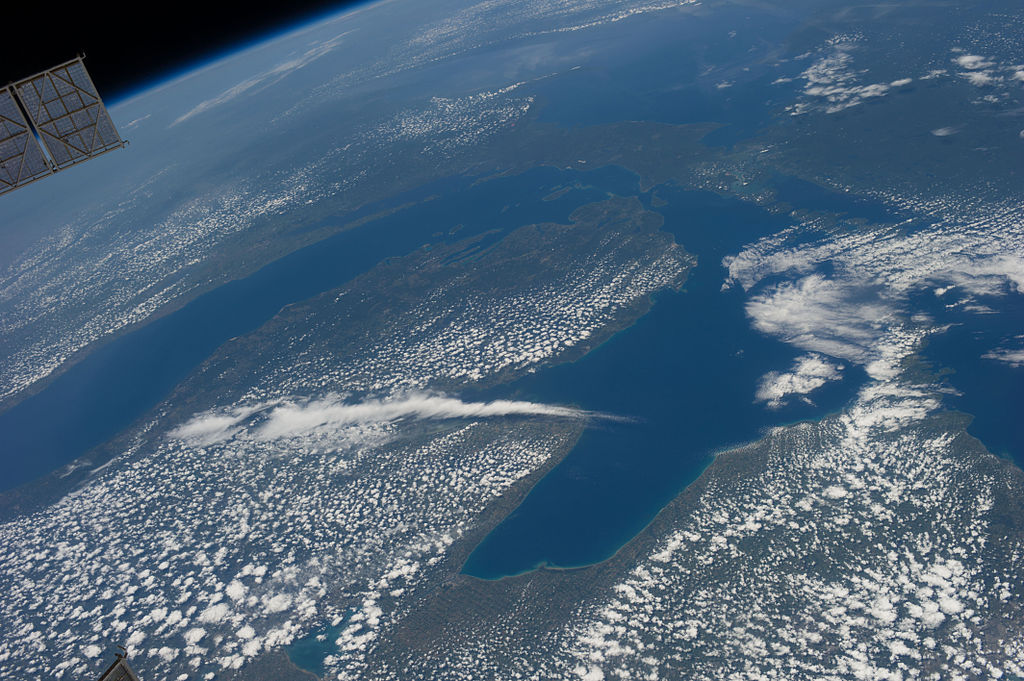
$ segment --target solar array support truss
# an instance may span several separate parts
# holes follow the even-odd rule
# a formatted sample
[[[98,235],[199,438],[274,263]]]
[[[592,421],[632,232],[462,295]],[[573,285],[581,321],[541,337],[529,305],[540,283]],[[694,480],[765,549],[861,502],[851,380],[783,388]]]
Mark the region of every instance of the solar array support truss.
[[[0,195],[51,174],[126,145],[119,135],[83,63],[83,56],[10,85],[0,91]]]
[[[97,681],[141,681],[129,664],[124,654],[118,654],[113,664],[110,665]]]

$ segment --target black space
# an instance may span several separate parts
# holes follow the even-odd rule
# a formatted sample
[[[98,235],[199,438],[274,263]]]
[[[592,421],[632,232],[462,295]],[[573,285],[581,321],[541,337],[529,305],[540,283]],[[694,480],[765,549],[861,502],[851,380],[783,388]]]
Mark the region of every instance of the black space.
[[[303,23],[326,13],[362,3],[351,0],[285,0],[276,4],[253,2],[197,2],[193,0],[145,3],[110,2],[44,3],[37,0],[0,0],[0,28],[0,87],[73,58],[80,53],[86,54],[86,65],[101,95],[109,101],[116,100],[154,81],[253,40]]]

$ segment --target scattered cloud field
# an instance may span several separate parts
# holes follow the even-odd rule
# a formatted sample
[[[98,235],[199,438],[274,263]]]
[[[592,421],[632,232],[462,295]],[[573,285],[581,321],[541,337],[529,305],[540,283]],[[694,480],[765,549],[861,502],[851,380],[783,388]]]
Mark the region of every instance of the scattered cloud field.
[[[815,678],[899,679],[920,678],[1011,678],[1024,674],[1024,614],[1019,606],[1024,575],[1024,548],[1020,532],[1003,537],[993,496],[1021,493],[1020,478],[1006,477],[1006,469],[962,440],[965,436],[930,414],[939,404],[924,391],[892,380],[869,385],[841,417],[774,431],[752,452],[741,450],[728,455],[764,457],[760,472],[744,479],[715,481],[673,532],[570,626],[560,648],[562,669],[582,679],[668,678],[680,676],[714,679]]]
[[[458,636],[378,669],[372,679],[431,678],[432,670],[445,669],[445,678],[706,679],[869,679],[1014,678],[1024,673],[1024,534],[1019,521],[1024,478],[1016,467],[991,455],[965,432],[966,419],[943,410],[944,390],[907,369],[923,340],[945,328],[912,307],[912,293],[933,291],[964,310],[1004,296],[1020,295],[1024,215],[1017,203],[937,201],[888,197],[894,205],[928,219],[893,225],[846,225],[809,218],[778,234],[756,241],[725,261],[728,281],[748,291],[747,313],[756,328],[806,351],[790,368],[765,375],[756,396],[770,407],[803,396],[840,375],[847,362],[865,367],[869,380],[842,413],[817,422],[772,429],[762,441],[722,454],[703,477],[697,494],[670,503],[650,550],[608,572],[593,567],[596,583],[573,584],[586,601],[552,631],[533,628],[540,603],[481,626],[482,635]],[[993,350],[992,359],[1014,362],[1015,349]]]
[[[960,79],[977,88],[978,93],[974,103],[995,103],[1007,100],[1013,93],[1019,93],[1024,82],[1024,64],[968,53],[961,47],[950,48],[946,63],[938,58],[923,68],[911,66],[897,76],[879,80],[872,70],[891,71],[892,65],[874,63],[872,69],[858,63],[858,54],[864,61],[872,52],[874,45],[863,36],[855,34],[840,34],[834,36],[815,52],[802,55],[797,58],[814,58],[812,65],[803,70],[796,79],[804,81],[796,101],[786,109],[793,117],[815,112],[835,114],[872,100],[897,94],[918,83],[940,80]],[[943,127],[932,131],[935,136],[955,135],[956,127]],[[782,76],[775,82],[780,84],[793,82],[794,77]]]
[[[399,667],[379,658],[382,644],[451,579],[454,546],[482,530],[491,509],[567,451],[587,423],[622,417],[540,402],[462,399],[459,388],[492,385],[573,357],[644,310],[654,292],[681,286],[695,260],[661,231],[636,200],[614,199],[590,206],[569,225],[524,226],[485,248],[421,250],[283,313],[256,334],[233,340],[191,377],[195,408],[164,407],[133,433],[132,445],[59,502],[0,527],[0,677],[84,678],[98,670],[112,636],[124,643],[142,678],[207,681],[317,632],[333,646],[325,664],[330,679],[799,679],[956,679],[1024,677],[1024,532],[1019,525],[1024,476],[967,436],[965,420],[944,410],[944,389],[907,368],[926,339],[947,329],[913,302],[924,293],[951,309],[994,315],[1000,300],[1024,293],[1024,210],[1018,200],[907,195],[878,191],[874,196],[910,218],[884,225],[795,212],[791,228],[754,240],[724,260],[725,287],[740,287],[752,327],[799,352],[790,366],[775,367],[750,388],[752,400],[777,409],[863,369],[868,381],[839,415],[769,431],[762,441],[720,455],[695,495],[672,502],[652,546],[617,573],[604,572],[550,629],[527,604],[489,619],[470,637],[446,642]],[[218,185],[150,212],[142,210],[167,168],[102,210],[61,226],[0,274],[0,401],[55,371],[76,352],[202,288],[208,257],[264,220],[364,188],[363,176],[338,176],[336,159],[405,146],[431,159],[447,158],[514,127],[536,104],[523,81],[407,102],[307,163]],[[341,97],[350,87],[517,38],[582,30],[691,4],[690,0],[525,2],[513,8],[488,0],[417,32],[385,58],[339,74],[314,94]],[[939,79],[977,89],[976,104],[1002,102],[1024,85],[1024,65],[981,47],[945,47],[938,62],[881,77],[863,66],[864,35],[841,34],[800,58],[797,96],[788,114],[837,114]],[[182,128],[336,56],[346,41],[341,33],[202,101],[173,123]],[[1020,369],[1024,356],[1019,335],[986,352],[984,358]],[[954,120],[921,133],[950,143],[964,128]]]
[[[0,525],[0,592],[0,677],[20,678],[38,673],[42,664],[59,679],[90,674],[113,636],[125,644],[137,669],[145,678],[210,678],[331,626],[334,651],[325,662],[334,678],[359,678],[380,638],[418,601],[417,589],[436,590],[454,567],[443,565],[453,544],[477,529],[486,511],[515,485],[566,452],[587,422],[620,418],[565,406],[510,400],[471,401],[427,389],[440,378],[466,386],[505,371],[520,376],[617,322],[620,311],[641,304],[652,292],[681,283],[693,261],[667,234],[649,229],[650,216],[635,200],[616,199],[585,208],[573,226],[523,227],[475,259],[452,259],[465,245],[420,252],[380,266],[343,288],[291,310],[303,320],[297,328],[284,318],[252,339],[261,352],[250,354],[228,344],[195,379],[188,394],[217,406],[173,419],[164,414],[138,428],[132,445],[64,499],[32,515]],[[251,359],[259,370],[244,369],[248,381],[228,381],[221,365]],[[375,312],[354,328],[349,321],[368,298]],[[396,281],[419,282],[412,295]],[[547,267],[534,268],[530,259],[541,257]]]

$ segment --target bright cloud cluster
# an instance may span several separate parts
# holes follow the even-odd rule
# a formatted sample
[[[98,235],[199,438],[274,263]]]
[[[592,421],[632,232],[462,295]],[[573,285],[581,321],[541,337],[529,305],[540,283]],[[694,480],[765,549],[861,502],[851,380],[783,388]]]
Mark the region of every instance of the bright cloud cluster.
[[[906,225],[832,230],[816,218],[757,242],[723,261],[729,272],[728,285],[736,284],[752,292],[746,311],[757,329],[804,349],[861,364],[877,379],[898,373],[898,358],[914,350],[893,342],[892,330],[910,326],[928,327],[928,322],[909,307],[912,294],[938,285],[943,292],[956,291],[956,306],[983,311],[979,298],[1024,292],[1024,212],[1014,201],[978,209],[966,203],[957,207],[945,202],[919,202],[893,198],[905,208],[925,215],[929,226],[911,229]]]
[[[817,60],[798,76],[805,83],[795,103],[786,108],[794,116],[816,111],[833,114],[887,95],[913,84],[915,80],[928,81],[938,79],[961,78],[972,85],[990,91],[977,101],[995,102],[1005,98],[1014,83],[1024,82],[1024,65],[1000,62],[996,59],[976,54],[969,54],[955,47],[950,62],[951,68],[933,68],[916,75],[906,75],[893,79],[871,79],[869,69],[856,68],[855,59],[863,40],[861,36],[836,35],[816,52]],[[955,133],[955,128],[945,127],[932,132],[939,136]],[[788,83],[795,79],[787,76],[777,79],[775,83]]]
[[[765,402],[771,409],[783,406],[791,396],[798,395],[803,396],[823,386],[828,382],[840,380],[842,376],[843,365],[832,362],[822,355],[812,353],[798,358],[789,372],[770,372],[761,379],[755,397],[758,402]]]
[[[998,87],[1003,90],[1014,83],[1024,82],[1024,65],[1008,63],[1001,63],[996,59],[975,54],[968,54],[955,49],[951,61],[960,69],[958,75],[974,86],[984,88]]]
[[[857,48],[857,39],[847,36],[835,36],[828,44],[826,53],[802,73],[801,77],[805,82],[801,99],[787,110],[793,115],[800,115],[812,110],[821,109],[828,113],[835,113],[861,104],[867,100],[884,96],[894,89],[905,87],[913,82],[913,78],[903,77],[891,81],[863,84],[860,79],[864,72],[853,69],[854,54]],[[787,78],[778,82],[788,82]]]
[[[1024,347],[1021,346],[1024,341],[1024,336],[1017,336],[1012,345],[994,349],[984,354],[984,358],[990,359],[1006,363],[1013,367],[1018,368],[1024,367]]]

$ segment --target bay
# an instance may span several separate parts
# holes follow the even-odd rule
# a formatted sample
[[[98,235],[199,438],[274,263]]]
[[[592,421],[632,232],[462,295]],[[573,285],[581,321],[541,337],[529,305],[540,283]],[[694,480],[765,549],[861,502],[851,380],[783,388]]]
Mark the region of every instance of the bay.
[[[720,260],[759,236],[780,230],[785,219],[753,206],[705,192],[660,188],[657,193],[669,203],[656,209],[666,217],[665,228],[699,260],[683,292],[661,294],[645,317],[575,363],[555,367],[518,381],[512,388],[518,398],[574,405],[636,419],[628,424],[597,422],[585,432],[575,449],[535,487],[521,505],[483,540],[464,565],[464,573],[489,580],[519,574],[541,566],[571,568],[605,560],[638,533],[668,502],[701,474],[715,452],[758,438],[765,428],[806,419],[817,419],[844,406],[867,377],[861,369],[847,365],[843,381],[827,385],[811,395],[810,402],[798,401],[776,410],[754,401],[758,381],[767,371],[788,369],[800,351],[754,331],[744,311],[745,293],[735,288],[721,290],[726,274]]]

